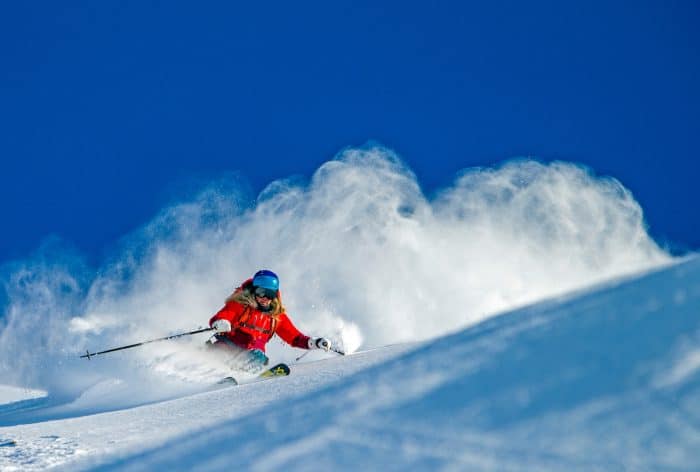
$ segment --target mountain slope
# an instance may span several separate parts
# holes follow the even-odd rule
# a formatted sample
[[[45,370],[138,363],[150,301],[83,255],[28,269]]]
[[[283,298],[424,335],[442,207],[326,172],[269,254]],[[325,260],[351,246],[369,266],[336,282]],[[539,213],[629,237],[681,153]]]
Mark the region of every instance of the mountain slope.
[[[700,463],[700,261],[696,258],[647,275],[513,311],[452,335],[414,347],[404,345],[296,366],[291,377],[202,393],[137,408],[42,423],[0,427],[0,438],[15,439],[16,446],[0,447],[0,462],[6,470],[33,470],[56,464],[72,470],[90,468],[113,470],[223,470],[233,467],[256,470],[349,469],[364,465],[378,469],[543,470],[698,470]]]
[[[351,468],[360,465],[393,469],[445,467],[466,470],[532,468],[566,470],[662,469],[697,470],[700,460],[700,260],[694,259],[665,270],[567,299],[547,302],[501,316],[362,372],[345,381],[243,419],[236,419],[176,440],[147,453],[114,463],[112,469],[147,470],[199,468],[221,470],[232,464],[255,469]]]

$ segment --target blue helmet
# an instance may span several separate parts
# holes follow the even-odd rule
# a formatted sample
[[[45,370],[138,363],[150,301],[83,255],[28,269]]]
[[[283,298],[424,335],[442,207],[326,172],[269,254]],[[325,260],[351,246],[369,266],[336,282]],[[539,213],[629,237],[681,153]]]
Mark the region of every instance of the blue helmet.
[[[273,272],[269,270],[261,270],[256,272],[253,278],[253,286],[265,288],[270,290],[279,291],[279,279],[277,275]]]

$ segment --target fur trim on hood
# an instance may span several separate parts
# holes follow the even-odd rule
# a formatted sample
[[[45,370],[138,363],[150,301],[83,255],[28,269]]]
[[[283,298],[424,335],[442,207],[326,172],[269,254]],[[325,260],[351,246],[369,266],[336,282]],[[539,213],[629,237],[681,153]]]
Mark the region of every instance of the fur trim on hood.
[[[232,301],[257,309],[258,307],[255,297],[250,288],[238,287],[226,300],[227,303]],[[285,312],[285,309],[282,304],[279,294],[271,303],[272,309],[266,313],[274,316]]]

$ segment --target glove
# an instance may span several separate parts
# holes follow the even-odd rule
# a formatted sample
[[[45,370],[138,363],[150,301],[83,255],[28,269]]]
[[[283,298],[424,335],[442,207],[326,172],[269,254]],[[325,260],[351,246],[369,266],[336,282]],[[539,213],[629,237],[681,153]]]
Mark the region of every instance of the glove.
[[[322,349],[328,352],[331,348],[331,342],[325,338],[321,337],[316,339],[310,338],[308,344],[309,349]]]
[[[218,333],[228,332],[231,331],[231,324],[228,320],[222,319],[217,319],[212,325],[212,326],[216,331]]]

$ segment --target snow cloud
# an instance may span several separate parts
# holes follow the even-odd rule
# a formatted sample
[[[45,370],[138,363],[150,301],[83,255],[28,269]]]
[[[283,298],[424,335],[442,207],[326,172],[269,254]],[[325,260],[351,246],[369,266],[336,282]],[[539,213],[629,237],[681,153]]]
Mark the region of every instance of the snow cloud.
[[[647,269],[671,259],[647,234],[641,208],[627,189],[614,178],[596,176],[587,168],[564,162],[545,164],[532,160],[515,160],[496,167],[464,169],[450,186],[431,196],[424,195],[414,173],[391,150],[377,146],[346,150],[319,168],[308,182],[291,179],[271,183],[252,204],[231,184],[211,184],[195,198],[163,210],[151,223],[125,238],[117,255],[89,274],[78,257],[41,255],[5,269],[6,304],[0,334],[0,378],[40,388],[55,386],[71,376],[87,382],[109,369],[148,368],[154,356],[167,356],[164,350],[199,345],[206,337],[130,351],[129,355],[92,362],[76,359],[85,349],[98,350],[204,326],[235,286],[263,267],[279,273],[284,302],[294,323],[305,333],[342,339],[348,350],[408,341],[424,340],[458,330],[502,311],[620,275]],[[286,361],[300,354],[273,341],[269,353]]]

